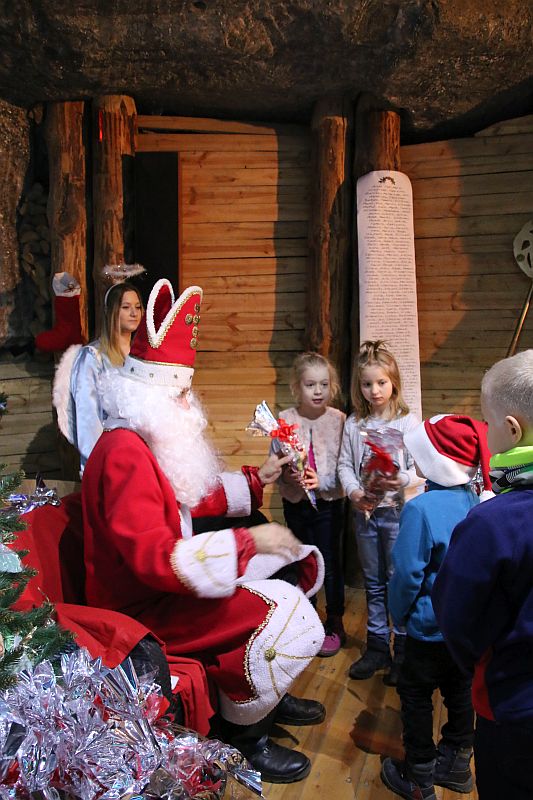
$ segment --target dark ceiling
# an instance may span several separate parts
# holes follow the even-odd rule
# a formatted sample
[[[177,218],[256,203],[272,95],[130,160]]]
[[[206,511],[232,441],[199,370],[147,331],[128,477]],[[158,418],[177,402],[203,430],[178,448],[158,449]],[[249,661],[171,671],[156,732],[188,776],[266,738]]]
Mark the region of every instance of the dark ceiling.
[[[532,0],[233,0],[87,0],[80,2],[52,0],[0,0],[0,98],[27,107],[39,102],[121,93],[133,96],[140,112],[195,115],[257,120],[308,121],[314,102],[323,95],[345,93],[354,97],[367,90],[402,112],[404,134],[414,139],[468,133],[501,119],[533,111],[532,51],[533,7]]]

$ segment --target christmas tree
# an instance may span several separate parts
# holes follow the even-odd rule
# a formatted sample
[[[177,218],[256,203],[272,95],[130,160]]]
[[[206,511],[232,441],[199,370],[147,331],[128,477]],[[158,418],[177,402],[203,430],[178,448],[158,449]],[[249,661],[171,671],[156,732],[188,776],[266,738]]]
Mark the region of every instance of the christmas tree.
[[[24,473],[20,472],[0,476],[0,692],[17,682],[17,671],[29,663],[34,664],[46,659],[51,660],[67,642],[72,641],[72,635],[58,627],[52,620],[53,606],[45,601],[41,606],[25,611],[15,611],[12,607],[21,596],[30,578],[35,575],[36,571],[23,565],[21,561],[28,551],[13,549],[7,546],[14,543],[17,537],[17,531],[23,530],[25,526],[17,510],[8,504],[8,497],[19,488]],[[6,410],[6,395],[0,395],[0,417]],[[5,465],[0,465],[0,473],[2,473]]]

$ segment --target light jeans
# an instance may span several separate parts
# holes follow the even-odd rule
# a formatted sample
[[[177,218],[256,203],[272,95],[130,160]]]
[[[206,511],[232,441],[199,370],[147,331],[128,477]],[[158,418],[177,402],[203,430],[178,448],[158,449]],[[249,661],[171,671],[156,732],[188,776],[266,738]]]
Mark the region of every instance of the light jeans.
[[[377,507],[368,520],[363,512],[355,511],[356,538],[358,554],[364,578],[366,594],[368,619],[367,624],[368,633],[388,641],[390,637],[390,628],[387,595],[388,582],[393,572],[392,549],[398,535],[400,510],[396,506]],[[405,629],[394,626],[394,633],[405,634]]]

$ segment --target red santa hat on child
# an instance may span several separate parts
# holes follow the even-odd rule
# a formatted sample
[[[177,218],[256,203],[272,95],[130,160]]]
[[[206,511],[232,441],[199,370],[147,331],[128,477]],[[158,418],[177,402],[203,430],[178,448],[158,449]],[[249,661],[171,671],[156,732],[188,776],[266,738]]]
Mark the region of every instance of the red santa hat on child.
[[[190,286],[175,300],[172,286],[169,280],[161,279],[154,286],[150,294],[145,314],[137,331],[129,354],[120,370],[123,375],[148,384],[186,389],[190,388],[194,371],[194,364],[198,339],[198,326],[200,319],[200,306],[203,293],[199,286]]]
[[[485,490],[490,497],[491,482],[489,475],[489,463],[490,455],[487,442],[486,423],[477,420],[465,415],[453,414],[441,414],[426,420],[404,435],[404,442],[421,472],[430,480],[442,486],[448,487],[466,484],[475,476],[478,466],[481,470]]]

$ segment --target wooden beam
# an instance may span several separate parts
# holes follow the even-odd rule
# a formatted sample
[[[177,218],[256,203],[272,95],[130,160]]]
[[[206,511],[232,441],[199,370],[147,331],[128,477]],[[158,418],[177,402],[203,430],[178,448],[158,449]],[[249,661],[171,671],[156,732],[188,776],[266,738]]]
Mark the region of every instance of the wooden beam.
[[[292,124],[272,125],[274,124],[222,120],[207,118],[200,118],[177,116],[138,115],[137,120],[137,130],[166,131],[181,131],[204,132],[228,134],[237,133],[245,133],[254,135],[261,134],[303,134],[307,129],[303,126]]]
[[[308,347],[329,357],[339,370],[345,384],[349,370],[349,342],[345,334],[349,324],[349,282],[352,208],[351,172],[350,168],[352,127],[353,120],[351,102],[341,96],[319,100],[315,106],[312,121],[312,171],[313,179],[309,236],[309,267],[307,283],[308,320],[306,334]]]
[[[465,176],[477,176],[486,175],[490,181],[494,177],[497,181],[502,171],[502,161],[508,157],[495,155],[489,156],[480,155],[476,157],[436,158],[423,156],[419,158],[405,153],[409,148],[401,147],[402,170],[414,181],[420,178],[435,179],[439,180],[448,177],[456,177],[462,181]],[[512,155],[512,170],[516,172],[520,171],[524,172],[533,170],[533,152]]]
[[[292,154],[306,152],[306,145],[301,136],[295,135],[259,134],[235,134],[228,136],[212,133],[139,133],[136,138],[135,149],[139,152],[182,152],[193,151],[238,152],[242,150],[254,150],[275,153]]]
[[[93,100],[93,204],[94,226],[94,252],[93,275],[95,287],[95,305],[96,327],[99,331],[103,297],[106,287],[102,279],[102,270],[105,265],[123,263],[125,259],[124,233],[123,226],[124,213],[123,158],[133,156],[135,152],[134,139],[136,108],[132,98],[120,95],[98,96]]]
[[[282,160],[278,158],[278,163],[269,168],[254,168],[254,169],[224,166],[219,168],[206,166],[195,168],[189,165],[183,167],[184,175],[188,185],[196,187],[201,186],[215,187],[222,186],[230,187],[241,186],[250,187],[255,186],[270,187],[274,188],[294,186],[301,187],[307,187],[308,181],[305,174],[302,170],[301,166],[285,167]]]
[[[462,160],[466,158],[480,158],[490,156],[500,158],[507,156],[516,156],[522,154],[531,154],[533,146],[533,133],[521,133],[519,134],[507,135],[487,136],[481,144],[480,138],[468,138],[425,143],[421,144],[405,146],[402,150],[402,159],[409,162],[413,159],[419,160],[438,159],[451,159]],[[512,168],[514,170],[514,158]]]
[[[280,164],[285,168],[307,166],[309,162],[309,147],[298,153],[283,153],[278,158],[278,154],[267,151],[241,150],[237,152],[226,152],[194,150],[181,153],[182,163],[188,167],[198,167],[208,169],[213,168],[217,169],[231,167],[237,167],[241,169],[270,168],[277,168]]]
[[[359,97],[356,108],[354,168],[354,185],[359,177],[376,170],[400,171],[400,116],[392,111],[383,109],[378,100],[370,94],[364,93]],[[351,335],[353,353],[357,352],[360,338],[359,301],[359,269],[357,257],[357,231],[355,227],[354,234],[354,264],[352,288]]]
[[[362,94],[358,101],[356,109],[356,137],[354,169],[356,178],[375,170],[400,170],[400,119],[397,113],[379,107],[379,101],[367,94]]]
[[[67,271],[79,281],[81,287],[80,304],[81,327],[84,338],[88,338],[87,257],[87,233],[85,148],[83,138],[83,121],[84,105],[83,101],[57,102],[48,104],[44,129],[49,165],[49,192],[47,210],[50,234],[51,273]]]
[[[89,320],[87,274],[86,156],[83,132],[84,101],[48,103],[44,131],[49,163],[49,191],[47,210],[50,238],[51,273],[66,271],[77,279],[81,287],[80,298],[80,314],[81,332],[86,341],[89,337]],[[76,479],[79,475],[79,455],[77,450],[55,431],[49,448],[57,451],[62,477]]]
[[[494,124],[474,134],[477,137],[484,137],[498,135],[505,135],[521,133],[533,133],[533,114],[524,116]]]

